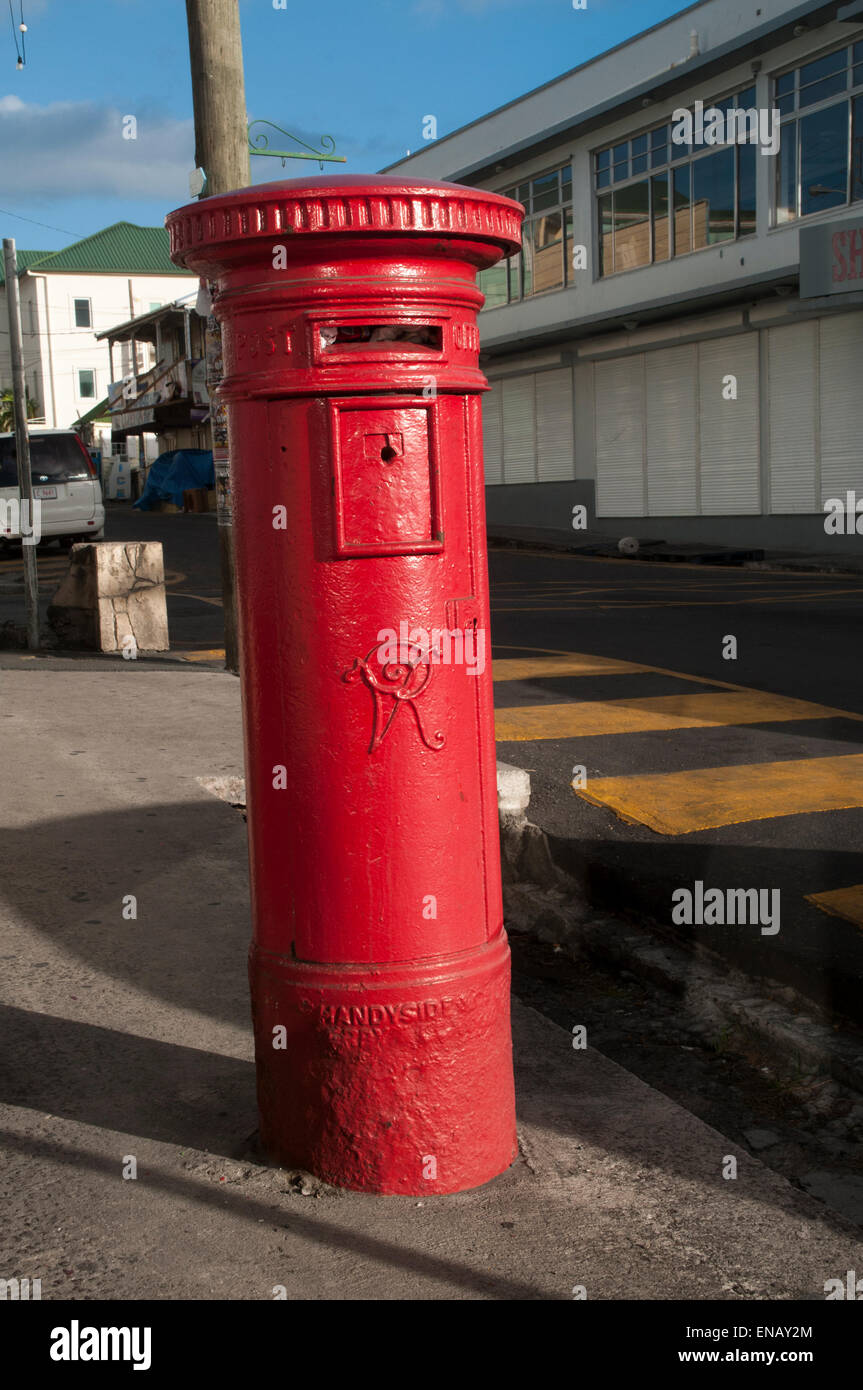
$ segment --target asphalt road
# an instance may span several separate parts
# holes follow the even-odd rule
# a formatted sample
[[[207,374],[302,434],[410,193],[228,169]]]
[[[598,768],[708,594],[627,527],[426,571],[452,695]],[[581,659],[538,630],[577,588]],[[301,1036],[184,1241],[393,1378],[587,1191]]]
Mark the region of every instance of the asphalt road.
[[[863,580],[855,576],[805,575],[498,551],[490,557],[499,757],[532,771],[531,818],[551,835],[558,856],[583,882],[592,901],[654,920],[677,935],[693,937],[723,958],[791,985],[824,1005],[863,1022],[863,748],[863,657],[859,641]],[[699,882],[707,889],[777,889],[778,921],[745,924],[672,922],[676,891]],[[572,790],[573,768],[584,768],[584,785]]]
[[[492,627],[499,758],[531,770],[533,793],[529,816],[551,836],[557,856],[577,875],[593,903],[655,920],[661,930],[696,939],[723,958],[794,986],[815,1000],[863,1023],[863,652],[860,641],[863,577],[757,571],[498,549],[491,553]],[[223,641],[215,516],[142,514],[119,504],[108,508],[108,539],[160,539],[164,546],[172,647],[193,660],[213,660]],[[730,924],[720,921],[671,922],[678,888],[689,890],[696,908],[697,881],[705,890],[758,890],[759,921]],[[48,549],[39,555],[46,600],[66,560]],[[0,617],[7,616],[15,561],[0,561],[0,587],[6,586]]]
[[[157,540],[163,543],[170,639],[173,650],[212,653],[222,647],[224,640],[216,515],[212,513],[171,514],[134,511],[129,504],[107,503],[105,537],[109,540]],[[0,620],[24,621],[21,549],[0,557]],[[37,550],[40,604],[43,614],[68,566],[68,555],[54,542],[45,542]]]

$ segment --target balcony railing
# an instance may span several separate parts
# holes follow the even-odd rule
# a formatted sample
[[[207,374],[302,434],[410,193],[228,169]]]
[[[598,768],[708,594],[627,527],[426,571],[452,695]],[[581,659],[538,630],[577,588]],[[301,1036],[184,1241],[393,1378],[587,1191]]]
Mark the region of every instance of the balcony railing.
[[[112,426],[114,430],[147,429],[158,430],[161,415],[167,414],[166,407],[186,407],[189,414],[189,423],[199,423],[209,409],[209,398],[206,385],[206,364],[204,359],[180,359],[170,363],[160,362],[143,374],[139,374],[132,380],[112,383],[108,388]]]

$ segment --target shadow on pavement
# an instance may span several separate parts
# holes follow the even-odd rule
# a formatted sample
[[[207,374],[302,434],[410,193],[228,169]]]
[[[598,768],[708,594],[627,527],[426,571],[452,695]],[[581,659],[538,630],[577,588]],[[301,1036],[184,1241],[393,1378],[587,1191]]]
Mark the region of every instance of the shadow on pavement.
[[[390,1268],[443,1282],[457,1291],[483,1294],[497,1300],[570,1301],[570,1294],[471,1268],[465,1264],[351,1229],[348,1225],[309,1217],[290,1209],[263,1201],[220,1184],[207,1188],[193,1179],[148,1168],[146,1185],[174,1201],[199,1203],[223,1220],[227,1215],[257,1226],[260,1222],[283,1227],[288,1235]],[[39,1160],[90,1171],[116,1182],[118,1162],[91,1151],[40,1139],[26,1140],[8,1131],[0,1133],[0,1142],[6,1148]],[[379,1200],[389,1208],[395,1202],[415,1204],[412,1199],[387,1197]]]

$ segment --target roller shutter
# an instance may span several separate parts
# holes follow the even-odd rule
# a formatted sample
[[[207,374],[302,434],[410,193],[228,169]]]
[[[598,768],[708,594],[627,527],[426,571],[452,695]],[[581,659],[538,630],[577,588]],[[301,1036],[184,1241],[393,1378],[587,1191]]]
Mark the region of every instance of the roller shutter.
[[[628,516],[644,516],[645,510],[644,429],[644,371],[643,354],[618,360],[597,362],[594,371],[596,461],[596,512],[599,517]]]
[[[537,461],[537,471],[539,482],[574,479],[574,442],[572,369],[567,368],[535,374]]]
[[[701,342],[698,346],[701,513],[705,515],[727,515],[759,513],[761,509],[759,417],[758,333]],[[736,378],[737,399],[725,399],[725,380],[730,374]]]
[[[816,321],[767,329],[768,355],[770,512],[776,514],[810,513],[818,509],[817,478],[818,326]]]
[[[503,458],[505,484],[536,482],[536,430],[534,376],[530,375],[507,379],[501,382],[502,398]]]
[[[499,384],[482,395],[482,403],[484,475],[486,484],[501,484],[503,479],[502,437],[501,414],[501,392]]]
[[[844,500],[846,489],[863,494],[863,385],[861,381],[861,362],[863,358],[863,314],[854,312],[820,320],[820,375],[821,505],[829,498],[840,497]]]
[[[693,515],[698,511],[697,465],[697,414],[696,355],[690,347],[683,346],[649,352],[645,357],[648,515],[661,516]]]

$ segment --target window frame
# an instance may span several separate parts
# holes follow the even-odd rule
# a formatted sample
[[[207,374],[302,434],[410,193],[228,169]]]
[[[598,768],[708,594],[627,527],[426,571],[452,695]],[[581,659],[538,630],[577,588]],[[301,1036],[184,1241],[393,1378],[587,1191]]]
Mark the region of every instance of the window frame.
[[[537,171],[515,183],[509,182],[494,191],[500,195],[522,203],[526,210],[522,230],[522,249],[498,263],[492,270],[503,268],[507,297],[503,302],[483,307],[483,314],[570,289],[574,282],[574,272],[571,265],[571,246],[574,242],[574,211],[572,161],[571,157],[565,161]],[[555,213],[560,215],[561,227],[562,283],[542,290],[525,293],[525,246],[536,222]],[[534,184],[557,176],[558,200],[553,206],[533,210]],[[482,276],[488,272],[482,271],[479,278],[479,286],[482,291]],[[520,195],[527,189],[528,204]],[[513,279],[517,292],[513,294]]]
[[[776,109],[780,100],[793,96],[793,109],[780,117],[780,148],[774,159],[774,168],[771,183],[771,199],[769,231],[776,231],[812,218],[829,217],[863,200],[852,198],[854,183],[853,171],[854,149],[854,97],[863,97],[863,32],[843,43],[831,46],[794,64],[785,65],[769,75],[772,106]],[[803,212],[801,121],[809,116],[845,102],[847,109],[847,156],[845,201],[810,212]],[[818,101],[801,107],[799,99],[801,90],[800,75],[805,66],[844,51],[846,55],[844,70],[846,81],[844,91],[830,94]],[[795,130],[794,175],[795,202],[793,215],[779,222],[782,168],[781,159],[782,131],[792,126]],[[791,73],[795,78],[790,93],[777,94],[777,83]],[[861,68],[861,81],[854,84],[854,68]],[[855,61],[854,49],[859,45],[861,50],[859,61]]]
[[[749,231],[741,231],[740,152],[744,146],[735,141],[712,145],[674,145],[671,139],[671,129],[675,123],[671,114],[664,119],[633,131],[626,136],[590,149],[593,232],[597,239],[596,269],[598,279],[606,279],[667,264],[682,257],[716,249],[757,235],[757,224]],[[602,236],[599,208],[599,199],[644,180],[648,184],[649,259],[640,265],[618,270],[603,269]],[[698,247],[694,246],[694,225],[692,217],[692,167],[698,162],[727,149],[734,151],[734,236]],[[690,195],[690,249],[678,252],[675,246],[674,177],[676,172],[685,168],[689,171]],[[669,255],[661,260],[656,257],[654,178],[662,175],[667,178]],[[757,100],[756,84],[750,81],[745,87],[739,85],[704,102],[704,109],[731,104],[754,110]],[[647,168],[634,174],[631,170],[633,159],[632,144],[643,137],[647,138]],[[628,144],[627,177],[615,182],[613,151]],[[598,185],[599,158],[609,151],[608,183]],[[665,150],[664,162],[653,163],[654,150]],[[615,259],[614,215],[612,198],[612,265]],[[739,99],[749,92],[753,92],[753,101],[744,105]],[[666,138],[654,144],[654,137],[658,131],[665,131]]]
[[[97,400],[97,388],[96,369],[77,369],[78,387],[77,395],[79,400]],[[85,393],[82,388],[82,376],[89,373],[92,383],[93,390],[91,394]]]
[[[92,332],[94,327],[93,319],[92,298],[84,296],[72,296],[72,309],[73,329],[76,331],[87,331]],[[88,324],[79,324],[77,321],[77,306],[80,304],[87,304]]]

